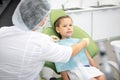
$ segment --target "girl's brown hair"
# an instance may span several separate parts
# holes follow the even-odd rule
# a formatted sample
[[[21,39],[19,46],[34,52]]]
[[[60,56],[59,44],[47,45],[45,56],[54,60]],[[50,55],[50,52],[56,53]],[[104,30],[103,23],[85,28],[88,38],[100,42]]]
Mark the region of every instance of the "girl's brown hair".
[[[62,16],[57,19],[54,23],[54,27],[58,27],[60,23],[61,19],[68,18],[70,18],[72,20],[70,16],[66,15],[64,16]]]

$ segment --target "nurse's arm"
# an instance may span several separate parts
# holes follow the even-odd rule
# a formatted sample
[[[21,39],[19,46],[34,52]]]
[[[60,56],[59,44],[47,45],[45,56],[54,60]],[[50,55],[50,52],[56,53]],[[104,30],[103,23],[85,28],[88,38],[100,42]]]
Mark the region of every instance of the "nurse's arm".
[[[71,46],[73,51],[72,54],[72,56],[74,56],[78,53],[84,48],[88,45],[88,41],[86,40],[82,40],[82,41],[78,43]]]

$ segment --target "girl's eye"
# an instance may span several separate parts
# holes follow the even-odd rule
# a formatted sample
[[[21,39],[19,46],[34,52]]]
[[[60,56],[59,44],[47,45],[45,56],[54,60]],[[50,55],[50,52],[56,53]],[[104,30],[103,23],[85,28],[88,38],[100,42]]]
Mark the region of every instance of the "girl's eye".
[[[68,25],[72,27],[72,24]]]
[[[62,26],[65,27],[67,27],[67,25]]]
[[[72,24],[69,25],[72,26]]]

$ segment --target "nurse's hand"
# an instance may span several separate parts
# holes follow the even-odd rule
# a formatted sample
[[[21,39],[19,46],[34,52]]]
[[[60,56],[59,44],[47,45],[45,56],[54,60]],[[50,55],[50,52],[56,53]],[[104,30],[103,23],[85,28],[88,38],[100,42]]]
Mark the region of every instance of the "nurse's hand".
[[[81,40],[86,41],[88,47],[89,43],[89,38],[84,38]]]
[[[72,56],[74,56],[78,53],[84,48],[87,47],[88,43],[89,45],[89,39],[87,38],[83,38],[85,39],[81,39],[83,40],[79,42],[80,43],[74,44],[72,46],[73,51]]]

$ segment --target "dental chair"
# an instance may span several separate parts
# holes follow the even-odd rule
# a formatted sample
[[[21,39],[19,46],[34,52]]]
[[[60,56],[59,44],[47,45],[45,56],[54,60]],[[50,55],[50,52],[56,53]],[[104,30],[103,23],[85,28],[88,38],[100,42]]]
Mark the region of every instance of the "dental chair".
[[[87,47],[88,52],[90,53],[91,57],[93,57],[98,53],[98,49],[95,42],[93,40],[88,34],[88,33],[83,30],[79,27],[75,25],[73,25],[73,30],[74,28],[73,32],[74,30],[72,37],[75,38],[81,38],[79,39],[85,38],[89,38],[90,42],[88,46]],[[49,36],[54,35],[59,37],[59,35],[55,32],[54,23],[54,22],[58,17],[66,15],[66,14],[63,10],[59,9],[56,9],[52,10],[49,17],[50,17],[50,21],[51,27],[48,27],[44,28],[42,33],[49,35]],[[55,66],[53,62],[46,61],[45,63],[45,67],[49,67],[49,68],[53,69],[56,74],[60,74],[58,73],[57,72]],[[61,77],[59,78],[56,79],[58,80],[62,80]]]

